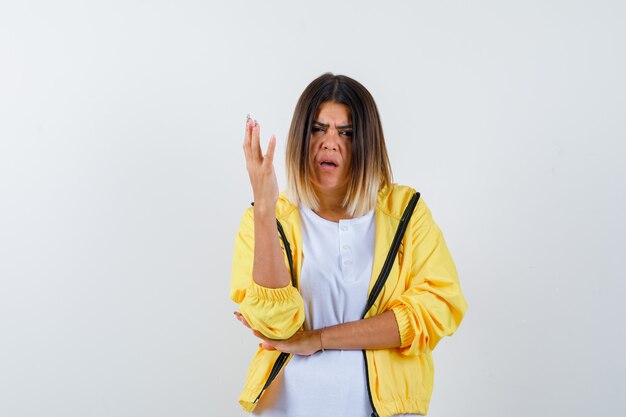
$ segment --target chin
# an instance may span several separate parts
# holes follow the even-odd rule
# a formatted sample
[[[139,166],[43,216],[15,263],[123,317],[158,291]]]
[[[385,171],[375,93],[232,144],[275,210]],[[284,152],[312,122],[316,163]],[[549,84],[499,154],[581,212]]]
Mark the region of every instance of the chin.
[[[346,185],[346,184],[338,182],[339,181],[320,181],[314,184],[315,188],[316,188],[321,191],[331,191],[342,190]]]

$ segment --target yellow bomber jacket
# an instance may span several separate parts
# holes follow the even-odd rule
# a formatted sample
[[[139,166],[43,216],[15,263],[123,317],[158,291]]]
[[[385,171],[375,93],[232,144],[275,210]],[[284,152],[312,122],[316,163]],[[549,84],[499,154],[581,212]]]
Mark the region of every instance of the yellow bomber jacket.
[[[442,234],[426,204],[421,197],[415,208],[389,276],[377,300],[366,316],[373,316],[389,310],[395,313],[402,345],[398,348],[365,351],[371,397],[375,409],[380,417],[404,413],[426,414],[433,388],[434,367],[431,352],[442,337],[452,334],[459,325],[467,309],[467,304],[461,291],[457,271]],[[230,298],[239,304],[240,312],[253,327],[270,338],[287,339],[301,328],[305,319],[303,301],[297,289],[303,257],[301,223],[298,209],[282,193],[276,205],[276,217],[282,226],[291,250],[297,286],[272,289],[259,286],[252,279],[254,246],[253,209],[249,207],[243,216],[235,242],[231,281]],[[370,291],[383,265],[404,209],[415,191],[407,186],[393,185],[382,189],[379,193],[375,210],[375,246]],[[265,384],[281,352],[259,349],[253,357],[239,401],[245,411],[252,411],[263,392]],[[287,254],[284,260],[288,268]]]

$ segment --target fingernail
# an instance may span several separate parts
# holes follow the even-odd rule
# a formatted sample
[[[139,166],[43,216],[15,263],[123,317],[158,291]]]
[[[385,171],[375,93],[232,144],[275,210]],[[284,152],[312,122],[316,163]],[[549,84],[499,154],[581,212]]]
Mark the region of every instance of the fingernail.
[[[255,119],[254,118],[253,125],[255,128],[258,124],[257,120]]]

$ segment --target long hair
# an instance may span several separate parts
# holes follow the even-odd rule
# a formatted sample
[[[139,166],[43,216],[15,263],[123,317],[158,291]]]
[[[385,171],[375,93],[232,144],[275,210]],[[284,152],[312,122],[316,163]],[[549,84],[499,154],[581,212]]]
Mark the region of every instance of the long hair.
[[[348,190],[342,204],[350,216],[357,217],[365,214],[375,207],[378,191],[392,182],[392,174],[379,115],[374,99],[367,89],[355,80],[346,76],[325,73],[310,83],[299,98],[293,116],[287,142],[286,155],[286,169],[288,182],[287,193],[290,199],[296,204],[300,203],[314,210],[319,209],[319,201],[312,184],[311,177],[310,142],[313,123],[323,102],[332,102],[346,105],[349,110],[353,127],[351,164],[348,182]]]

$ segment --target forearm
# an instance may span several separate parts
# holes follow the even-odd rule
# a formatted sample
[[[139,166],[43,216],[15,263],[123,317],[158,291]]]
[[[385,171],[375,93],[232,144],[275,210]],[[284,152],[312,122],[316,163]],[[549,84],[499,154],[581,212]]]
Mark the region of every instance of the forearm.
[[[318,329],[321,333],[321,343],[324,349],[336,349],[345,350],[368,349],[373,350],[378,349],[395,348],[400,346],[400,338],[397,323],[393,311],[387,311],[379,315],[364,319],[324,328],[325,329]]]
[[[283,253],[277,233],[277,228],[274,210],[264,206],[254,206],[254,259],[252,276],[254,280],[258,285],[269,288],[279,288],[286,287],[290,282],[290,275],[285,265]]]
[[[276,350],[299,355],[310,355],[321,350],[356,350],[367,349],[371,350],[396,348],[400,346],[400,338],[395,316],[391,310],[370,318],[319,329],[299,331],[289,338],[284,340],[272,339],[252,327],[241,315],[235,314],[238,319],[247,327],[252,328],[253,334],[263,340],[260,346],[264,349]]]

